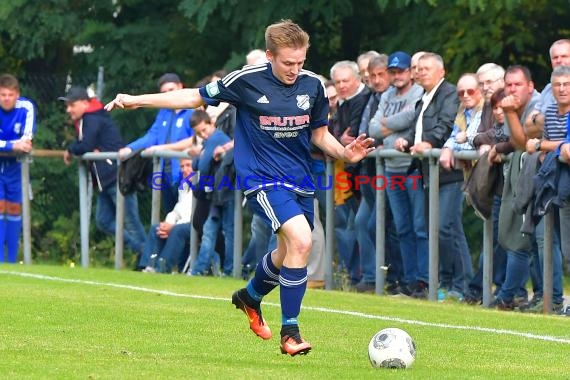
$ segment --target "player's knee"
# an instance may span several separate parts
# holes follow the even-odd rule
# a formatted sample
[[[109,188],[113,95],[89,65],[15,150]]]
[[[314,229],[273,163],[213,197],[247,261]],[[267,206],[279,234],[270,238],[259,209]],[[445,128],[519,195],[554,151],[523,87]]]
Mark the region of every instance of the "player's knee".
[[[297,237],[294,242],[297,253],[298,252],[302,254],[308,255],[310,253],[312,246],[312,235],[308,235],[304,234],[302,235]]]
[[[10,202],[6,202],[5,207],[5,212],[10,215],[20,215],[22,210],[21,204],[17,203]]]

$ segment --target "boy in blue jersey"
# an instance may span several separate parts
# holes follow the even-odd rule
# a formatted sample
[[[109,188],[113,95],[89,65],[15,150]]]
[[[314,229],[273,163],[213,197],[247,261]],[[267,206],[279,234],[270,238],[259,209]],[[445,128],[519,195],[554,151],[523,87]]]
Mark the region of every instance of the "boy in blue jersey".
[[[134,96],[119,93],[113,101],[106,105],[106,109],[148,107],[192,108],[224,101],[237,107],[234,153],[236,170],[251,208],[271,226],[278,239],[277,248],[263,257],[257,266],[255,274],[246,287],[235,292],[232,297],[232,303],[247,315],[252,331],[263,339],[271,339],[272,333],[262,316],[260,305],[262,298],[279,284],[282,318],[280,349],[282,353],[292,355],[307,354],[312,346],[301,337],[297,319],[307,284],[307,264],[312,242],[314,184],[312,182],[310,168],[310,143],[312,142],[326,154],[350,162],[358,162],[372,151],[372,140],[361,135],[344,148],[327,130],[328,102],[323,84],[315,74],[303,69],[309,44],[309,35],[289,19],[267,26],[265,34],[268,63],[247,66],[199,89],[184,89],[163,94],[149,94]]]
[[[29,153],[32,149],[32,138],[35,130],[36,114],[34,106],[30,100],[20,96],[19,82],[15,77],[9,74],[2,74],[0,78],[0,152]],[[7,247],[7,263],[16,263],[19,245],[19,240],[22,223],[21,211],[22,199],[21,166],[15,155],[0,157],[0,262],[4,261],[5,252],[4,248]]]
[[[119,150],[119,155],[122,159],[127,157],[134,151],[158,145],[173,143],[192,136],[193,132],[189,122],[193,110],[187,109],[160,109],[157,114],[153,123],[147,132],[141,137],[125,146]],[[178,158],[161,159],[161,169],[170,180],[170,185],[163,188],[162,192],[163,210],[171,210],[177,202],[180,172]],[[159,92],[167,92],[182,89],[184,86],[178,75],[174,73],[166,73],[158,79],[158,86]]]

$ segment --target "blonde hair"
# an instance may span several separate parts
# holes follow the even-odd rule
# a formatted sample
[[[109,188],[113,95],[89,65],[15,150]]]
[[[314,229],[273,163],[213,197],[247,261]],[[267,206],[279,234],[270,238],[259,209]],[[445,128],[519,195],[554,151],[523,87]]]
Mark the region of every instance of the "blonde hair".
[[[268,26],[265,32],[266,49],[275,55],[276,55],[279,48],[287,47],[296,49],[301,48],[309,48],[309,36],[300,26],[288,19],[284,19],[277,23]]]

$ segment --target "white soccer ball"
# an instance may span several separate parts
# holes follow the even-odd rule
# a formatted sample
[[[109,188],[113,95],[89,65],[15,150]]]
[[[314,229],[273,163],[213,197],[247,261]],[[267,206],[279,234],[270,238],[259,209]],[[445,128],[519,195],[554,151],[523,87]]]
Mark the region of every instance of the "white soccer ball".
[[[378,368],[394,368],[403,369],[411,367],[416,357],[416,349],[414,341],[407,332],[398,328],[386,328],[376,333],[370,341],[368,349],[369,359],[373,367]]]

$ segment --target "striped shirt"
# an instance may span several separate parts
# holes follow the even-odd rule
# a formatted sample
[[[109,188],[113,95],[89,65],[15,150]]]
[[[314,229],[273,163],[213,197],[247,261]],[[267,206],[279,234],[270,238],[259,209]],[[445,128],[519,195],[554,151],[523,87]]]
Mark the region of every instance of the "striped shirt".
[[[544,140],[554,141],[558,141],[565,140],[567,136],[567,125],[568,113],[561,115],[558,112],[558,108],[556,103],[555,103],[548,106],[545,112],[545,122],[543,136]]]

